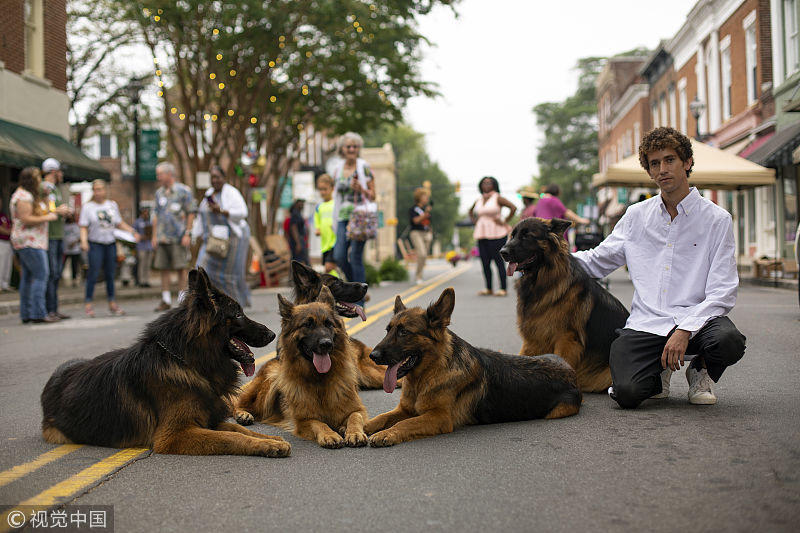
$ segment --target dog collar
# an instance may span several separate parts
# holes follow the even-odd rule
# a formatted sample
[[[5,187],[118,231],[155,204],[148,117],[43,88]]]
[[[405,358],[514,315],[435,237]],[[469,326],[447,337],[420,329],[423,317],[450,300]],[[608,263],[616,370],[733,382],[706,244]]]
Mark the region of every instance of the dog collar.
[[[157,344],[166,352],[172,357],[184,364],[186,364],[186,361],[181,357],[173,352],[164,345],[161,341],[157,341]]]

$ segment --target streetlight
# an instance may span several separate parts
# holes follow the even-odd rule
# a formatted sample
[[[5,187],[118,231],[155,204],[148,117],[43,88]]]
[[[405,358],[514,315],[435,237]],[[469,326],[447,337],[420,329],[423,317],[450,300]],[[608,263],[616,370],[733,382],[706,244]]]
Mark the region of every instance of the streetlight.
[[[692,114],[695,119],[696,123],[696,137],[697,141],[702,141],[702,137],[700,131],[699,117],[704,111],[706,107],[705,103],[700,100],[697,94],[691,103],[690,101],[689,107]]]
[[[140,102],[140,95],[144,87],[141,79],[136,78],[132,78],[126,87],[125,92],[128,97],[133,108],[133,121],[134,129],[133,133],[134,149],[134,208],[135,218],[138,218],[140,214],[140,165],[139,142],[139,123],[138,106]]]

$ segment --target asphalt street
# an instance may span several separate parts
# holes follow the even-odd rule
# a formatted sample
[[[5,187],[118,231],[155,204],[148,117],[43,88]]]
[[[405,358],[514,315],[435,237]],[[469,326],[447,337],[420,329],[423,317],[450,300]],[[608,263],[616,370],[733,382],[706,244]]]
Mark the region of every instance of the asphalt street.
[[[638,410],[622,411],[606,394],[586,394],[581,412],[572,418],[461,428],[453,433],[385,448],[327,450],[270,426],[254,425],[256,431],[284,436],[293,445],[290,459],[221,456],[209,457],[169,456],[88,446],[72,450],[44,443],[40,435],[39,394],[54,368],[68,359],[93,356],[131,343],[154,314],[155,300],[125,301],[126,317],[103,316],[102,289],[97,297],[98,319],[75,319],[52,325],[21,325],[17,317],[0,316],[0,505],[26,503],[113,505],[116,531],[364,531],[369,530],[648,531],[796,531],[800,515],[800,312],[795,291],[743,285],[731,318],[748,338],[745,359],[727,371],[715,388],[719,401],[715,406],[691,406],[686,399],[688,387],[682,371],[673,375],[670,399],[646,401]],[[457,270],[440,261],[430,266],[426,286],[399,283],[371,288],[367,323],[348,322],[355,337],[373,346],[383,335],[395,293],[404,293],[407,305],[427,305],[448,285],[457,290],[451,329],[472,344],[515,354],[522,345],[516,329],[516,297],[512,288],[507,298],[477,296],[483,282],[479,263],[475,261]],[[247,315],[277,331],[280,327],[275,291],[259,290]],[[360,394],[371,416],[393,408],[402,393],[399,389],[392,394],[368,390]],[[623,270],[611,275],[610,290],[629,307],[633,289]],[[266,358],[275,346],[254,350],[257,357]],[[66,308],[77,316],[81,307]],[[0,531],[9,530],[4,519]]]

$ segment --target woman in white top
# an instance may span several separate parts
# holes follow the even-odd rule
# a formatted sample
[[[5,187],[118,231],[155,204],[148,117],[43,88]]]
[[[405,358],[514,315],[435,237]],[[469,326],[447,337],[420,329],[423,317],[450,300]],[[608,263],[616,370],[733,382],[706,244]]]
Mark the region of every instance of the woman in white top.
[[[215,285],[237,301],[243,307],[250,306],[250,293],[245,277],[250,235],[250,229],[247,221],[248,211],[246,203],[240,192],[234,187],[226,182],[225,174],[220,166],[215,165],[210,168],[211,187],[207,190],[201,203],[192,230],[192,238],[202,238],[202,245],[198,255],[197,266],[204,268]],[[228,250],[224,257],[207,252],[207,244],[210,236],[228,240]]]
[[[95,180],[92,184],[93,196],[91,200],[82,207],[79,219],[81,250],[88,252],[88,269],[85,294],[85,313],[87,317],[94,317],[93,298],[94,289],[100,269],[104,272],[109,310],[112,315],[119,316],[125,314],[115,301],[115,290],[114,281],[117,257],[114,230],[118,228],[135,234],[134,229],[122,220],[117,203],[107,198],[107,189],[106,182],[102,180]],[[136,233],[137,240],[141,237]]]

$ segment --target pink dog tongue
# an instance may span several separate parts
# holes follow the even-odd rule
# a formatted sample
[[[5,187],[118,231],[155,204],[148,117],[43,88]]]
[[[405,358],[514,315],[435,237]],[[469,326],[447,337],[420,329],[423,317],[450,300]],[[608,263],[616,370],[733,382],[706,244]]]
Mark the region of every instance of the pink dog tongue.
[[[515,262],[510,262],[508,263],[507,272],[507,276],[512,276],[516,270],[518,264]]]
[[[366,315],[364,311],[362,306],[355,305],[355,310],[359,316],[362,320],[362,321],[366,321],[367,320]]]
[[[396,364],[388,367],[386,371],[383,384],[383,388],[386,393],[391,393],[395,390],[397,383],[397,374],[401,363]]]
[[[244,373],[247,377],[249,377],[253,375],[255,371],[255,364],[253,363],[240,363],[240,365]]]
[[[315,367],[319,373],[326,373],[330,370],[331,366],[331,360],[329,354],[321,354],[313,353],[313,363]]]

